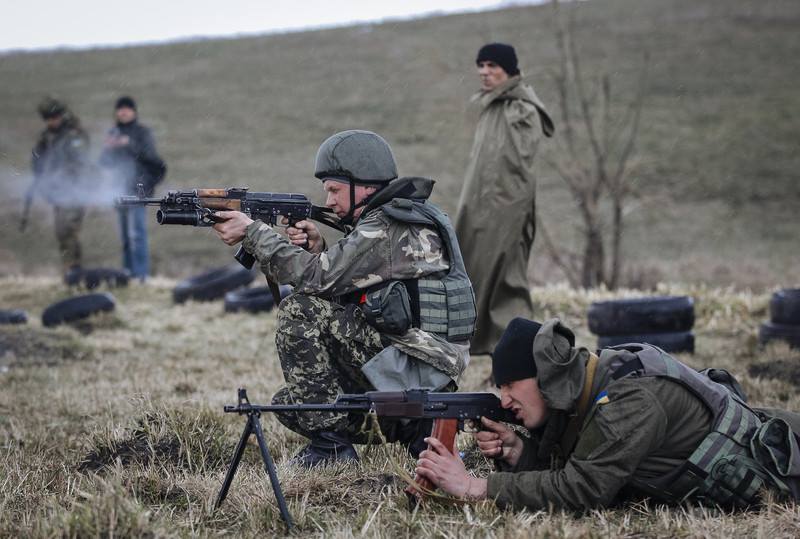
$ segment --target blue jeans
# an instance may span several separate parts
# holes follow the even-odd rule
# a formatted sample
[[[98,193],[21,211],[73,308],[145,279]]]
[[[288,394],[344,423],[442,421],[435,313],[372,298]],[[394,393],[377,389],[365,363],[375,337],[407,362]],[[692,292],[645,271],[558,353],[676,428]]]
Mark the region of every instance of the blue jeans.
[[[139,207],[119,208],[119,214],[120,230],[123,253],[123,264],[132,276],[144,281],[149,273],[149,252],[147,239],[146,208],[139,205]]]

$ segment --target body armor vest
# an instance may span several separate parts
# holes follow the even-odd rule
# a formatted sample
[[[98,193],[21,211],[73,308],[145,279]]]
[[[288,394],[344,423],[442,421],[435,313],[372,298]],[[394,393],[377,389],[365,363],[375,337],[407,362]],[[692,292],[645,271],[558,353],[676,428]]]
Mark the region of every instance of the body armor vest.
[[[418,314],[418,326],[421,330],[440,335],[450,342],[468,341],[474,333],[476,317],[476,307],[474,294],[471,282],[467,274],[454,229],[447,215],[434,205],[412,199],[396,198],[380,207],[381,212],[393,219],[405,223],[435,227],[448,254],[449,269],[445,275],[440,277],[429,276],[406,282],[416,319]]]
[[[676,360],[657,347],[645,344],[630,344],[611,348],[618,353],[603,359],[599,368],[602,388],[615,380],[630,376],[655,376],[668,378],[684,386],[705,404],[712,414],[712,429],[697,448],[682,465],[664,476],[656,479],[631,481],[631,486],[659,500],[676,503],[690,497],[722,506],[743,507],[757,502],[759,491],[764,487],[774,488],[785,494],[798,495],[797,458],[797,443],[789,426],[781,419],[767,419],[753,411],[734,390],[711,380],[707,371],[697,372]]]

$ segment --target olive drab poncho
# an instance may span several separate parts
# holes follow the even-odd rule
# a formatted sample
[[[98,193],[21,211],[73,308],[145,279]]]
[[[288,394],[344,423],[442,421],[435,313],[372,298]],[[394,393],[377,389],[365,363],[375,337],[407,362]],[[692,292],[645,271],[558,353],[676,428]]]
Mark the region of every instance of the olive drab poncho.
[[[455,226],[467,270],[475,291],[477,306],[476,332],[471,345],[472,354],[490,353],[505,328],[514,317],[534,317],[527,276],[528,260],[535,233],[535,192],[534,159],[541,135],[552,136],[554,125],[541,101],[530,86],[521,83],[520,76],[514,76],[493,91],[477,93],[473,98],[481,110],[455,221]]]

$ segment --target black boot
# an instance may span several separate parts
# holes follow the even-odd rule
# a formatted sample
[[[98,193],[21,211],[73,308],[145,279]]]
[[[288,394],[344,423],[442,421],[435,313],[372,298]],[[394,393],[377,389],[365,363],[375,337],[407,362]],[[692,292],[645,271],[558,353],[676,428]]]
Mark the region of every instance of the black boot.
[[[397,424],[395,434],[395,439],[405,446],[410,454],[414,459],[418,458],[420,453],[427,448],[428,444],[424,440],[425,438],[431,436],[433,424],[433,419],[420,419],[418,420],[411,420],[404,424],[399,422]]]
[[[289,463],[307,468],[311,468],[321,464],[337,462],[357,462],[359,458],[353,446],[346,435],[334,432],[320,432],[311,437],[310,443],[294,456]]]

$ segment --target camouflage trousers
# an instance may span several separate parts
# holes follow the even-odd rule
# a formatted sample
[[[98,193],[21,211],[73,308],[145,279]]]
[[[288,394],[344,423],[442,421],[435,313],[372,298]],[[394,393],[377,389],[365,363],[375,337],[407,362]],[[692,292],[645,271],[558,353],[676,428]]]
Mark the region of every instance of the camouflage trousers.
[[[62,268],[63,272],[67,272],[70,268],[81,265],[81,247],[79,239],[80,230],[85,213],[84,207],[66,207],[54,206],[54,221],[55,231],[62,262]]]
[[[286,384],[272,397],[273,404],[330,403],[341,393],[361,393],[374,389],[361,371],[361,367],[384,348],[379,333],[368,324],[362,311],[357,305],[342,305],[314,296],[295,294],[284,299],[279,306],[276,344]],[[336,414],[324,412],[298,413],[276,413],[280,422],[291,430],[309,437],[314,432],[333,431],[349,434],[356,438],[364,419],[363,414]]]

